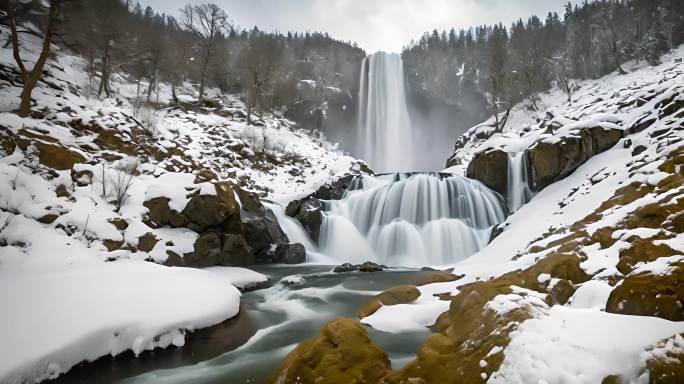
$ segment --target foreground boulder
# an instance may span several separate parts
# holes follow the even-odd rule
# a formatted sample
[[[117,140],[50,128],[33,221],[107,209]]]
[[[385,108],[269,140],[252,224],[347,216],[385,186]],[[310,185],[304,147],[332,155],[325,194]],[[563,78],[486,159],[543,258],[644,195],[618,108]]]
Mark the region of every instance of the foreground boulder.
[[[315,337],[303,342],[288,355],[276,372],[267,382],[272,384],[317,383],[337,383],[362,384],[381,383],[383,379],[391,370],[390,360],[384,352],[372,343],[366,330],[359,322],[352,320],[338,317],[333,319],[324,326]]]

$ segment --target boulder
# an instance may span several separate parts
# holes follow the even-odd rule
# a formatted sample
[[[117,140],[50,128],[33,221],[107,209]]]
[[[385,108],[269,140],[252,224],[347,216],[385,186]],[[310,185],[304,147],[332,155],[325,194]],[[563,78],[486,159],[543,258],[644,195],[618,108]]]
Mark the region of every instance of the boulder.
[[[85,162],[85,158],[80,154],[63,146],[58,145],[54,145],[38,142],[33,143],[39,151],[39,159],[40,163],[56,170],[69,170],[73,168],[74,164]]]
[[[333,270],[334,273],[340,273],[357,271],[358,270],[358,266],[356,266],[350,263],[344,263],[335,267]]]
[[[391,372],[391,363],[386,354],[371,341],[366,330],[358,321],[338,317],[331,320],[312,338],[302,343],[291,352],[280,365],[276,372],[266,383],[273,384],[318,383],[347,383],[351,384],[374,383],[382,383],[384,378]]]
[[[332,182],[326,184],[320,187],[312,196],[318,199],[325,200],[341,200],[347,190],[352,184],[357,175],[346,175]]]
[[[182,213],[191,222],[199,227],[202,231],[222,225],[232,218],[239,219],[239,212],[240,208],[235,198],[235,194],[231,185],[227,183],[223,182],[214,184],[216,195],[200,195],[198,191],[191,197]]]
[[[277,262],[281,262],[287,264],[299,264],[305,262],[307,257],[305,248],[302,244],[298,243],[291,244],[282,244],[278,246],[275,251],[274,260]]]
[[[627,276],[622,283],[611,292],[606,307],[606,312],[630,315],[658,317],[672,321],[684,321],[684,312],[681,307],[684,302],[684,264],[679,264],[668,274],[661,275],[657,274],[643,273]]]
[[[194,248],[193,252],[187,253],[183,256],[183,265],[189,267],[204,268],[218,265],[222,265],[222,247],[221,240],[218,234],[214,232],[207,232],[200,235],[194,244]]]
[[[362,272],[378,272],[382,271],[387,268],[385,267],[387,266],[380,265],[373,262],[367,261],[358,266],[358,270]]]
[[[414,285],[405,285],[403,286],[396,286],[382,292],[371,299],[361,306],[357,312],[357,317],[361,319],[371,315],[384,305],[408,304],[416,300],[421,294],[419,290]]]
[[[243,236],[239,234],[224,234],[221,236],[222,244],[222,249],[220,265],[227,266],[244,266],[254,264],[255,258],[251,252]]]
[[[189,219],[183,214],[171,209],[168,204],[171,199],[164,197],[156,197],[144,202],[143,204],[148,210],[148,215],[149,221],[157,227],[161,227],[167,225],[174,227],[184,227],[189,224]]]
[[[508,177],[508,155],[503,150],[490,150],[478,153],[474,157],[468,166],[467,171],[467,177],[478,180],[491,189],[505,196],[507,191]]]
[[[137,248],[139,251],[146,252],[150,252],[154,247],[159,240],[151,233],[149,232],[139,237],[138,236],[138,241]]]
[[[287,236],[283,231],[278,222],[273,212],[262,204],[257,196],[236,187],[235,191],[239,197],[241,206],[240,215],[241,232],[255,257],[257,262],[272,262],[273,252],[278,245],[289,243]]]

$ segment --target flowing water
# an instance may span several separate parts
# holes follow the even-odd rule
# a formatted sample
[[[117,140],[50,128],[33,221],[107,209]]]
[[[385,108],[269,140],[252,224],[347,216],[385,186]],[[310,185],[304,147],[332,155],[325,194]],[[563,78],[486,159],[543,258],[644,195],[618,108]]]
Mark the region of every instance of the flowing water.
[[[515,211],[523,205],[530,201],[533,196],[533,193],[529,187],[529,183],[527,153],[526,151],[515,153],[508,153],[508,169],[507,198],[508,206],[511,212]]]
[[[357,179],[356,185],[348,191],[342,200],[327,202],[321,234],[321,253],[338,262],[350,262],[357,263],[369,260],[388,265],[414,267],[453,264],[475,253],[488,242],[491,227],[505,220],[505,210],[499,196],[477,181],[455,176],[436,173],[420,173],[416,174],[394,174],[377,177],[366,176]]]
[[[414,138],[407,106],[405,90],[403,64],[400,54],[393,53],[377,52],[365,58],[362,65],[360,85],[360,102],[357,137],[356,154],[359,158],[366,160],[371,167],[378,172],[387,172],[399,170],[412,170],[415,166],[415,155]]]
[[[240,315],[235,321],[243,335],[227,334],[226,338],[243,340],[237,345],[230,345],[220,352],[213,349],[213,343],[202,337],[191,338],[185,347],[148,352],[137,358],[130,356],[73,370],[52,384],[81,383],[88,384],[116,382],[122,384],[167,383],[222,384],[263,383],[271,375],[288,352],[304,339],[314,336],[324,323],[336,316],[354,318],[357,310],[370,297],[392,286],[414,283],[428,273],[415,270],[396,270],[370,274],[358,272],[337,274],[330,272],[331,266],[266,266],[255,269],[267,275],[273,283],[272,287],[246,293],[241,298],[242,305]],[[395,368],[403,366],[414,357],[420,345],[430,333],[428,329],[402,333],[400,337],[368,328],[373,341],[387,352]]]

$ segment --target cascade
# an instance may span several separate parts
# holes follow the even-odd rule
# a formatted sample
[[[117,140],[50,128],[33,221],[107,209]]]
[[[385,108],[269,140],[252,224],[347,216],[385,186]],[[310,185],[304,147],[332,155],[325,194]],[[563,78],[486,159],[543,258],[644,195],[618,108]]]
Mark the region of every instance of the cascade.
[[[533,194],[529,187],[527,152],[525,151],[515,153],[508,153],[508,168],[507,173],[508,177],[507,190],[507,200],[510,212],[513,212],[529,201],[533,196]]]
[[[376,52],[363,60],[360,84],[360,103],[357,127],[357,155],[367,161],[372,168],[379,172],[389,172],[395,170],[411,170],[414,166],[414,152],[410,118],[408,114],[404,83],[403,63],[400,55],[395,53]]]
[[[505,220],[505,211],[499,196],[479,182],[457,176],[434,173],[393,174],[376,177],[361,176],[346,193],[342,200],[326,202],[320,245],[320,251],[335,260],[356,263],[368,260],[384,264],[412,267],[430,265],[443,265],[459,261],[475,253],[488,242],[491,227]]]

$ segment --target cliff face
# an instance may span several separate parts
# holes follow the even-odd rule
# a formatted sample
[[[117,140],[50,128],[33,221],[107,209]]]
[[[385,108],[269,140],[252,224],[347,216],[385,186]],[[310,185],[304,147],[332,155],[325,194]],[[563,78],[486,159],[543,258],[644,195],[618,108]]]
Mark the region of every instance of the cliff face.
[[[504,133],[494,133],[486,123],[470,130],[459,142],[446,170],[476,178],[504,195],[509,189],[509,154],[525,151],[528,183],[535,196],[507,219],[489,245],[464,262],[449,266],[459,279],[418,286],[420,295],[412,304],[382,305],[360,321],[377,329],[396,332],[396,318],[406,318],[406,323],[430,326],[433,331],[410,364],[390,371],[376,383],[522,383],[535,382],[622,383],[633,382],[668,383],[684,381],[684,341],[684,294],[681,289],[684,248],[684,65],[678,59],[684,56],[682,48],[659,67],[640,67],[632,63],[629,75],[614,75],[592,82],[581,82],[575,104],[566,104],[559,91],[542,97],[543,112],[529,112],[524,105],[516,108]],[[290,357],[280,369],[295,368],[298,363]]]

